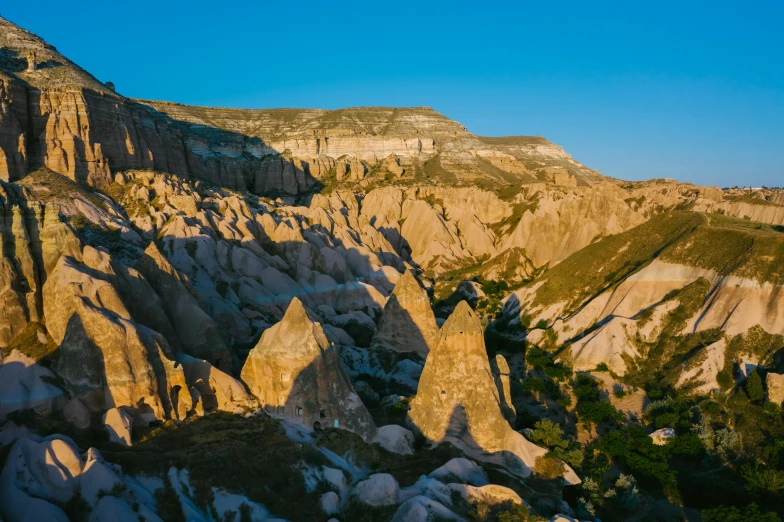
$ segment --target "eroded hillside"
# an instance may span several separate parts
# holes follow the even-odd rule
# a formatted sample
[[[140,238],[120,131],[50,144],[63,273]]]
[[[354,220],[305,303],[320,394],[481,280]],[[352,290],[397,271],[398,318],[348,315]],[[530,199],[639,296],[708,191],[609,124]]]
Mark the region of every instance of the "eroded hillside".
[[[0,18],[0,466],[0,516],[5,520],[246,520],[338,518],[342,520],[534,520],[541,516],[622,519],[667,511],[673,520],[715,503],[696,498],[705,463],[723,462],[728,485],[743,490],[740,468],[755,462],[774,470],[781,457],[752,434],[746,452],[718,454],[713,439],[695,443],[692,426],[747,430],[732,416],[743,407],[762,416],[764,398],[781,405],[784,337],[784,191],[707,188],[663,179],[633,184],[608,178],[574,160],[560,147],[540,137],[480,137],[429,107],[247,110],[198,107],[126,98],[73,63],[38,37]],[[760,374],[766,379],[762,398],[746,405],[738,397]],[[779,409],[767,408],[771,437],[784,433]],[[660,421],[645,405],[666,395],[661,415],[678,415]],[[642,494],[635,479],[612,474],[610,463],[644,481]],[[750,493],[741,499],[775,505],[768,497]],[[631,457],[626,443],[648,453]],[[649,438],[646,429],[673,429]],[[678,441],[661,450],[664,435]],[[679,468],[678,480],[661,467]]]

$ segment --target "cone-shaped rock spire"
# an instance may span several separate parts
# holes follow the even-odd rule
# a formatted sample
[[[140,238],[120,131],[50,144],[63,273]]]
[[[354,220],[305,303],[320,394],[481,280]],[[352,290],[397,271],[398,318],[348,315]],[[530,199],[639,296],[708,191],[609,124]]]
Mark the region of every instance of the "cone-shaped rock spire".
[[[354,389],[342,364],[336,347],[328,341],[321,325],[311,316],[298,299],[294,297],[281,321],[264,332],[259,342],[250,353],[241,373],[241,378],[259,400],[267,413],[278,418],[284,418],[311,429],[334,427],[350,430],[369,440],[375,435],[376,428],[370,415]]]
[[[379,328],[372,341],[373,346],[386,348],[399,352],[416,352],[425,357],[438,341],[439,330],[427,294],[411,271],[407,270],[398,281],[385,306]]]
[[[476,458],[501,464],[520,476],[529,476],[538,456],[546,455],[546,450],[535,445],[513,430],[502,414],[502,401],[495,383],[486,351],[481,323],[468,304],[462,300],[441,329],[440,341],[427,357],[416,397],[412,400],[408,420],[411,427],[433,442],[449,441],[464,449],[466,453]],[[566,478],[571,482],[580,482],[571,469],[567,469]]]

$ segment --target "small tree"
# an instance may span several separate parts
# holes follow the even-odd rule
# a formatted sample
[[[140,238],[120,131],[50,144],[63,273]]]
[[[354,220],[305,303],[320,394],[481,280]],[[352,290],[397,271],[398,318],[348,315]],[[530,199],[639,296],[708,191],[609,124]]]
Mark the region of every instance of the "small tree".
[[[532,431],[532,435],[531,437],[534,442],[538,442],[551,449],[557,447],[566,448],[568,445],[567,441],[563,439],[563,432],[560,426],[549,419],[545,418],[538,421]]]
[[[750,401],[756,403],[762,402],[764,398],[765,394],[761,378],[756,370],[754,370],[747,379],[745,386],[746,392]]]

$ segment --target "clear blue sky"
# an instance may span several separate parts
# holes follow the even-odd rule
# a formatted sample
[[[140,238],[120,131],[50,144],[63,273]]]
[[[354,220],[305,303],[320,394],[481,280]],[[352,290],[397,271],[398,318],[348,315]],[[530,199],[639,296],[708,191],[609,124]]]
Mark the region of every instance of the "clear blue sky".
[[[481,135],[542,135],[565,147],[576,159],[610,176],[632,180],[666,176],[708,185],[784,186],[784,1],[576,2],[404,2],[278,1],[182,2],[138,0],[134,2],[13,0],[0,4],[0,15],[41,36],[101,80],[112,80],[123,95],[203,105],[256,108],[277,107],[335,108],[360,105],[431,106]]]

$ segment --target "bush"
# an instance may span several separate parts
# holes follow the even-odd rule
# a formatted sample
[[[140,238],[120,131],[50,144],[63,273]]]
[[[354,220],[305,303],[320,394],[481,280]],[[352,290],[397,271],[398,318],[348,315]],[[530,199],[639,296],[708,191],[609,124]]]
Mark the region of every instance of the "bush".
[[[536,458],[533,472],[540,477],[547,480],[551,480],[562,476],[565,469],[563,463],[547,455],[543,456],[540,456]]]
[[[735,507],[730,507],[722,506],[710,509],[702,510],[701,514],[703,522],[745,522],[749,521],[760,522],[781,522],[781,520],[774,512],[761,512],[756,504],[752,503],[741,510]]]
[[[597,365],[595,369],[596,372],[608,372],[609,370],[609,368],[607,364],[603,362]]]
[[[584,422],[591,422],[597,424],[609,420],[616,419],[619,415],[617,411],[609,401],[603,400],[586,402],[577,405],[577,410],[578,418]]]
[[[753,493],[760,492],[777,493],[784,490],[784,471],[762,467],[757,463],[753,466],[747,463],[741,467],[740,474],[747,481],[746,489]]]
[[[558,447],[562,448],[566,448],[568,444],[566,440],[563,437],[564,433],[560,426],[549,419],[545,418],[537,421],[533,430],[531,438],[533,442],[539,443],[551,449]]]
[[[765,396],[765,392],[763,387],[762,380],[757,370],[754,370],[746,380],[745,387],[747,395],[750,401],[754,403],[761,403]]]
[[[522,386],[523,390],[530,392],[541,392],[545,390],[545,383],[540,379],[533,377],[529,377],[523,382]]]

